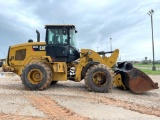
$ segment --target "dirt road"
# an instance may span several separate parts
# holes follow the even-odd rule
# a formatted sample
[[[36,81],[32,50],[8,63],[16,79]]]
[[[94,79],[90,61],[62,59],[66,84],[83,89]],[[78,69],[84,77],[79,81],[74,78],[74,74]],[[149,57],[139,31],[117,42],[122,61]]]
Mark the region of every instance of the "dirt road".
[[[86,88],[83,81],[79,83],[75,83],[70,81],[66,82],[59,82],[55,85],[50,86],[49,88],[43,91],[29,91],[25,90],[23,86],[19,77],[0,77],[0,118],[1,120],[10,119],[14,119],[19,120],[24,119],[42,120],[47,119],[45,120],[51,119],[66,120],[66,119],[71,120],[85,120],[89,119],[102,120],[143,120],[141,119],[148,120],[160,120],[160,89],[150,91],[140,95],[139,94],[135,94],[130,91],[121,91],[114,87],[111,93],[97,93],[89,92]],[[152,79],[160,84],[160,76],[151,76]]]

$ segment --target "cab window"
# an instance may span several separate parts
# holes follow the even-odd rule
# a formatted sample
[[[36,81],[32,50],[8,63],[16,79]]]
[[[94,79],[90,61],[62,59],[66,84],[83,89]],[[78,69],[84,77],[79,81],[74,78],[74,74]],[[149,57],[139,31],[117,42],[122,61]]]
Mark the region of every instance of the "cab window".
[[[62,29],[48,29],[48,44],[54,44],[67,45],[68,44],[67,35],[68,34],[62,34]]]

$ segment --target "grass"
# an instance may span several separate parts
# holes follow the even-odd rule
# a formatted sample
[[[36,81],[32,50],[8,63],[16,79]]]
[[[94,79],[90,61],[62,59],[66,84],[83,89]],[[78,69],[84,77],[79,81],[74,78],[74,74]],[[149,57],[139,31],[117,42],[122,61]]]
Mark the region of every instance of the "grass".
[[[141,68],[139,69],[148,75],[160,75],[160,70],[153,71],[148,69],[141,69]]]
[[[151,67],[152,69],[153,64],[141,64],[137,63],[132,65],[135,65],[133,66],[140,67]],[[160,68],[160,64],[155,64],[156,67]]]
[[[134,67],[136,67],[145,73],[149,75],[160,75],[160,64],[155,64],[157,70],[155,71],[152,70],[152,68],[153,64],[133,64]]]

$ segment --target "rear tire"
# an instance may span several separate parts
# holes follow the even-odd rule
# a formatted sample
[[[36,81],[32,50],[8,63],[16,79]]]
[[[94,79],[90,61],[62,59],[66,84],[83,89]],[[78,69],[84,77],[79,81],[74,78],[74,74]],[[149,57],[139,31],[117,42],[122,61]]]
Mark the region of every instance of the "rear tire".
[[[100,92],[102,93],[111,91],[113,84],[113,74],[114,74],[111,69],[106,66],[102,64],[97,64],[99,65],[95,65],[89,68],[87,71],[86,75],[84,79],[86,85],[89,90],[95,92]]]
[[[29,63],[24,69],[22,73],[21,79],[23,84],[24,84],[25,88],[31,90],[42,90],[46,88],[51,84],[52,78],[52,73],[51,69],[48,65],[43,62],[40,61],[38,62]]]

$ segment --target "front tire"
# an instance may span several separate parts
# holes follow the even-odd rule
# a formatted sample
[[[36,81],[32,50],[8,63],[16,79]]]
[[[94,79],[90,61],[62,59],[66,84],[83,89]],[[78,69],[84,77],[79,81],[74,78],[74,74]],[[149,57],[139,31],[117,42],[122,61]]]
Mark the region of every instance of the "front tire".
[[[95,65],[91,67],[88,69],[84,80],[86,85],[89,90],[94,92],[98,92],[102,93],[111,91],[113,84],[113,75],[112,75],[113,73],[111,69],[110,69],[106,66],[102,64],[97,64],[99,65]]]
[[[23,84],[24,84],[25,88],[31,90],[42,90],[46,88],[51,84],[52,78],[52,72],[50,67],[46,64],[43,62],[39,61],[37,62],[29,63],[24,69],[22,73],[21,79]]]

